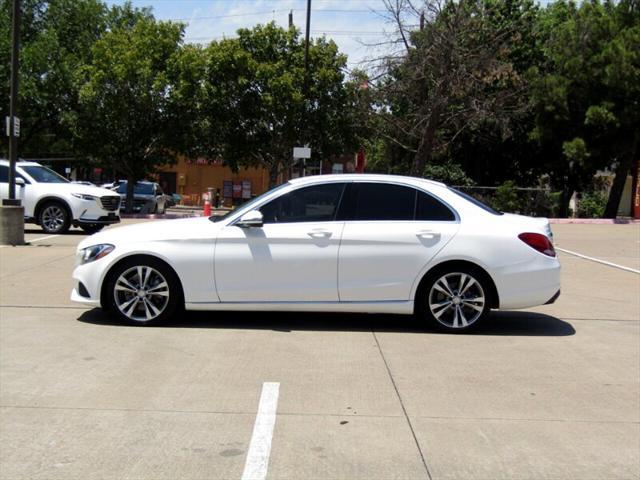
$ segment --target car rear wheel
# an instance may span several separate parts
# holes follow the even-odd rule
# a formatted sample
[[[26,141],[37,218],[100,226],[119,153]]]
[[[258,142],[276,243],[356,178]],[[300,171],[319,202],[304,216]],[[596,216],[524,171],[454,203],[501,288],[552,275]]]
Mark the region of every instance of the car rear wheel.
[[[44,232],[52,234],[58,234],[65,233],[70,227],[70,216],[66,207],[59,202],[48,202],[40,209],[39,220],[40,225]]]
[[[152,258],[145,257],[143,258],[135,258],[119,263],[110,273],[106,287],[107,303],[106,307],[120,319],[127,323],[138,325],[147,325],[164,321],[172,317],[181,303],[181,292],[177,276],[167,265],[160,261]]]
[[[421,290],[418,313],[422,316],[433,326],[443,331],[456,333],[471,330],[477,327],[489,314],[491,302],[491,290],[485,274],[477,269],[456,267],[451,270],[437,272],[429,276]]]

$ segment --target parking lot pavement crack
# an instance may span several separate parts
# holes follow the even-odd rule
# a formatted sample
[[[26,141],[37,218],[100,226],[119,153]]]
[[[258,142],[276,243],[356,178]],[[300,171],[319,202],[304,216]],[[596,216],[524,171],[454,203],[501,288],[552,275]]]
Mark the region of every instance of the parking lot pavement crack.
[[[579,419],[544,418],[521,418],[499,417],[463,417],[441,416],[415,415],[414,418],[434,420],[461,421],[486,421],[509,422],[538,422],[543,423],[547,422],[554,423],[569,423],[592,424],[615,424],[636,425],[640,425],[640,421],[632,420],[601,420]]]
[[[0,405],[0,409],[22,409],[45,410],[93,411],[112,412],[153,413],[180,414],[205,414],[228,415],[238,415],[255,416],[255,411],[229,411],[207,410],[152,409],[105,407],[61,406],[31,405],[7,405]],[[297,412],[278,412],[278,416],[285,417],[333,417],[342,419],[346,416],[341,413],[319,413]],[[403,418],[399,415],[359,414],[357,418]]]
[[[408,415],[403,401],[387,360],[383,352],[375,331],[372,330],[372,334],[375,340],[378,349],[398,399],[404,415],[414,440],[417,449],[429,480],[432,480],[432,478],[426,459],[419,442],[411,421]]]

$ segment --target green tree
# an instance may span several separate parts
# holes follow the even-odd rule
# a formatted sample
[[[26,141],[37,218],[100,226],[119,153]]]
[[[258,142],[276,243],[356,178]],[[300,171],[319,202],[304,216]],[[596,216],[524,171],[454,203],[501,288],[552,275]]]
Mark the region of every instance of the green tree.
[[[197,104],[190,96],[199,77],[198,70],[198,50],[194,48],[182,49],[183,25],[169,22],[158,22],[151,15],[142,13],[135,21],[118,23],[93,45],[91,63],[83,69],[83,80],[80,90],[80,112],[74,123],[76,146],[88,156],[128,179],[127,210],[131,212],[134,182],[142,179],[160,165],[173,162],[180,153],[191,154],[198,145],[193,142]]]
[[[211,43],[206,50],[207,70],[205,81],[206,99],[204,109],[211,155],[221,155],[232,168],[249,165],[260,165],[269,171],[271,184],[275,184],[278,174],[292,170],[292,150],[294,146],[308,144],[312,150],[312,160],[318,161],[333,155],[355,150],[358,146],[357,134],[359,126],[356,120],[357,87],[345,81],[343,71],[346,65],[346,57],[339,53],[335,43],[322,38],[313,41],[309,49],[309,75],[305,84],[304,59],[304,48],[297,29],[284,30],[272,23],[238,31],[238,38]]]
[[[532,71],[533,95],[532,99],[536,113],[536,126],[531,135],[542,148],[545,167],[550,174],[554,186],[563,191],[559,214],[567,215],[569,200],[574,192],[585,189],[598,169],[615,167],[616,176],[605,214],[610,217],[615,217],[625,181],[633,160],[637,156],[640,137],[640,14],[635,2],[625,0],[617,3],[597,0],[577,4],[561,0],[548,6],[540,22],[540,31],[545,38],[544,47],[545,59],[541,67]]]
[[[385,75],[378,85],[380,93],[380,115],[385,121],[388,127],[381,133],[412,157],[411,173],[421,174],[425,166],[439,157],[443,161],[460,136],[474,129],[485,128],[493,130],[501,141],[510,135],[510,122],[525,110],[524,81],[516,66],[527,60],[523,52],[526,39],[519,32],[521,25],[530,21],[534,7],[530,1],[511,2],[509,9],[500,1],[462,0],[439,3],[426,1],[421,7],[408,2],[387,2],[388,7],[397,24],[405,49],[403,57],[389,59]],[[423,11],[428,12],[423,29],[417,30],[408,25],[414,25],[404,8],[414,12]]]
[[[72,135],[68,118],[77,110],[78,96],[77,72],[90,60],[92,46],[107,28],[107,9],[100,0],[58,0],[54,2],[42,0],[22,0],[19,106],[21,122],[20,155],[30,157],[72,155]],[[3,100],[0,104],[0,119],[8,115],[8,103],[4,100],[9,98],[11,1],[1,0],[0,5],[0,31],[7,32],[0,36],[0,93]],[[0,153],[6,152],[7,144],[3,141],[0,146]]]

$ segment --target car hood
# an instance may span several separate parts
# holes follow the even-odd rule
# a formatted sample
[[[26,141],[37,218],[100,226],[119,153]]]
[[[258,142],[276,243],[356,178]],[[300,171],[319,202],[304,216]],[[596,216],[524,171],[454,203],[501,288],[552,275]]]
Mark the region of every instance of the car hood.
[[[71,183],[37,183],[38,186],[46,187],[47,192],[63,194],[71,194],[75,193],[88,195],[92,195],[97,197],[108,196],[115,196],[117,194],[110,190],[104,188],[86,185]]]
[[[78,245],[79,249],[98,244],[106,243],[116,245],[121,245],[127,243],[133,243],[155,241],[165,241],[195,239],[207,238],[214,239],[221,225],[211,221],[206,217],[160,220],[113,228],[97,233],[86,238]]]

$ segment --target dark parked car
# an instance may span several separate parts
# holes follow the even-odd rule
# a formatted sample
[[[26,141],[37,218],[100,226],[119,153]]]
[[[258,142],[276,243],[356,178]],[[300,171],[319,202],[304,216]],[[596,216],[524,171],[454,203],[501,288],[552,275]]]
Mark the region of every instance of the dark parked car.
[[[169,195],[165,195],[158,183],[143,181],[138,181],[134,187],[134,192],[133,213],[154,213],[163,214],[170,204],[172,199]],[[122,205],[123,211],[126,207],[127,181],[121,181],[115,190],[122,198]]]

